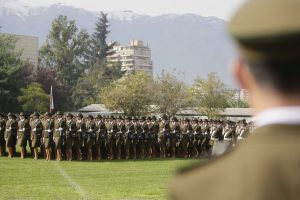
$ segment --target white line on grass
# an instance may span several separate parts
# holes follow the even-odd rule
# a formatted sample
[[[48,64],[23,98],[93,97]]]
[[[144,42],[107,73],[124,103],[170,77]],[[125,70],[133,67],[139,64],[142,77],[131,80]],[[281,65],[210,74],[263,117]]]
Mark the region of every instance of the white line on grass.
[[[87,194],[80,186],[76,181],[74,181],[72,177],[62,168],[58,162],[55,162],[56,169],[57,169],[60,173],[68,182],[75,191],[80,195],[83,200],[87,200],[89,199]]]

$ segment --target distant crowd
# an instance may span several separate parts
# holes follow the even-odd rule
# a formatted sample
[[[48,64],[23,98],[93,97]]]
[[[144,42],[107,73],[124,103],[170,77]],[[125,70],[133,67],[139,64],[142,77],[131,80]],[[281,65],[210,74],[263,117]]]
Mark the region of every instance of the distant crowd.
[[[229,149],[235,146],[235,144],[244,139],[253,132],[254,126],[252,122],[247,123],[245,119],[238,122],[190,118],[179,119],[176,117],[169,117],[165,115],[157,118],[156,116],[126,117],[103,116],[99,115],[94,116],[90,115],[84,116],[80,113],[75,116],[71,114],[65,114],[58,111],[54,116],[47,112],[42,115],[36,112],[27,117],[23,112],[17,115],[10,113],[7,115],[0,113],[0,156],[20,156],[20,158],[31,157],[35,159],[58,160],[79,160],[97,160],[106,159],[110,160],[117,159],[128,159],[177,158],[188,158],[209,157],[213,154],[220,154]]]

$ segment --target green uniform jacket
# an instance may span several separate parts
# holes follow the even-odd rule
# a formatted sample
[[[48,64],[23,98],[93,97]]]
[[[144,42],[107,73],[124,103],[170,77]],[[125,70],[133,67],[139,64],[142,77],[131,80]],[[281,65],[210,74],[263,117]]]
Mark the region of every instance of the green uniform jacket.
[[[25,120],[19,120],[18,125],[17,141],[17,145],[21,147],[25,147],[27,142],[27,137],[29,137],[30,131],[31,128],[29,123],[28,121],[24,119]]]
[[[51,120],[45,120],[42,122],[43,128],[43,135],[42,133],[43,140],[43,144],[45,148],[50,148],[52,140],[53,140],[54,123],[54,121],[50,119]]]
[[[41,142],[43,127],[41,122],[38,118],[38,120],[34,120],[30,122],[31,130],[31,136],[30,136],[32,143],[32,147],[39,147],[41,146]]]
[[[5,142],[4,135],[5,131],[6,121],[3,119],[1,119],[0,122],[0,144],[1,148],[3,146],[5,146]]]
[[[17,132],[18,126],[18,122],[15,120],[7,120],[6,124],[5,139],[6,143],[6,147],[11,147],[15,146],[16,142]]]
[[[270,125],[256,129],[255,133],[245,140],[234,150],[220,157],[205,164],[200,164],[182,172],[172,182],[170,190],[170,199],[179,200],[194,200],[198,199],[213,200],[269,200],[281,200],[286,199],[293,200],[300,199],[300,194],[299,190],[300,186],[300,144],[300,125]]]

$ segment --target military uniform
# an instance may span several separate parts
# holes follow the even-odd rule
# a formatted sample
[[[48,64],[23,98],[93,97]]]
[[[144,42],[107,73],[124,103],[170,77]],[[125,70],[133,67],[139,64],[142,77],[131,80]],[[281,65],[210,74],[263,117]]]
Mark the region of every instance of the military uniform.
[[[146,141],[147,137],[148,139],[148,134],[149,130],[148,126],[145,120],[146,120],[146,117],[142,116],[144,117],[141,117],[140,123],[138,124],[136,129],[137,129],[138,142],[139,158],[144,159],[145,155]]]
[[[202,150],[201,144],[204,139],[204,136],[201,131],[201,127],[198,123],[198,120],[197,119],[193,119],[192,130],[193,128],[193,142],[192,140],[193,147],[192,145],[193,151],[193,155],[194,157],[198,157],[199,154],[201,154],[201,150]]]
[[[227,122],[227,123],[223,130],[224,134],[223,133],[224,137],[224,142],[226,150],[227,150],[234,146],[236,142],[235,131],[235,127],[232,122]]]
[[[31,141],[31,146],[34,150],[34,159],[37,160],[38,158],[38,148],[41,147],[41,143],[43,127],[41,122],[39,118],[39,114],[37,113],[35,113],[33,114],[34,118],[35,119],[30,122],[31,132],[31,137],[30,135]]]
[[[63,140],[65,136],[66,126],[66,121],[62,118],[63,114],[63,113],[59,111],[55,114],[57,115],[57,119],[54,122],[54,140],[56,152],[56,160],[61,161],[62,159],[62,149],[61,151],[63,144]]]
[[[132,118],[128,117],[124,119],[126,120],[125,126],[126,130],[125,135],[125,143],[126,159],[129,159],[131,156],[130,151],[132,147],[133,150],[133,158],[136,159],[136,144],[135,131],[134,125],[131,121],[131,119]]]
[[[150,116],[148,119],[148,126],[149,130],[147,142],[147,146],[146,148],[148,157],[150,160],[153,156],[153,152],[155,147],[154,144],[155,146],[156,134],[156,130],[155,123],[151,121],[152,119]]]
[[[102,119],[102,117],[101,115],[97,115],[95,124],[96,128],[96,135],[95,146],[96,156],[96,160],[100,160],[102,158],[102,154],[106,151],[104,151],[106,147],[107,133],[107,129],[105,123]]]
[[[118,126],[118,130],[116,142],[117,155],[117,159],[119,159],[120,161],[122,154],[122,145],[124,141],[125,137],[126,128],[122,117],[119,117],[119,123],[117,124]]]
[[[8,149],[9,157],[11,157],[13,156],[15,152],[14,151],[16,143],[17,132],[18,128],[18,123],[14,114],[9,113],[8,115],[10,118],[10,119],[6,121],[6,127],[5,136],[6,146]]]
[[[86,122],[86,131],[87,135],[86,139],[87,141],[86,145],[87,149],[87,160],[91,160],[90,161],[93,159],[92,154],[92,150],[94,143],[95,145],[96,135],[96,126],[94,121],[93,120],[93,116],[89,114],[88,119]]]
[[[46,155],[46,160],[51,160],[51,146],[53,142],[53,136],[54,126],[54,122],[51,118],[51,117],[50,113],[46,112],[45,115],[46,117],[47,115],[48,119],[44,119],[42,122],[43,129],[42,138],[43,145],[45,149]]]
[[[30,127],[29,123],[26,119],[22,119],[18,121],[18,125],[17,140],[17,145],[20,147],[26,147],[27,143],[26,142],[30,132]]]
[[[0,156],[4,156],[5,152],[5,140],[4,136],[6,123],[4,116],[4,114],[0,113]]]
[[[180,143],[180,139],[181,129],[177,118],[173,117],[173,122],[171,126],[170,127],[170,145],[171,155],[174,159],[176,155],[176,149],[175,149],[177,145],[179,148]]]
[[[82,160],[82,150],[81,150],[84,143],[82,142],[85,140],[86,134],[86,125],[83,120],[83,116],[82,114],[78,114],[77,116],[76,125],[76,130],[72,135],[73,141],[73,145],[75,152],[75,153],[77,156],[77,160]]]
[[[69,113],[66,117],[67,117],[66,124],[65,144],[66,159],[69,161],[71,161],[73,159],[73,155],[72,150],[74,142],[74,137],[73,137],[76,133],[77,130],[75,121],[73,119],[73,115]]]
[[[160,158],[164,158],[166,157],[167,145],[168,140],[169,142],[170,136],[170,124],[167,120],[167,118],[165,118],[160,124],[160,129],[158,138],[158,142],[160,147]]]
[[[117,123],[115,122],[115,118],[112,116],[110,120],[112,120],[108,123],[107,127],[108,133],[107,148],[108,154],[108,158],[109,160],[113,160],[114,159],[114,155],[116,150],[116,141],[117,137],[118,129]]]
[[[21,154],[21,158],[24,158],[25,156],[25,150],[27,143],[27,137],[29,137],[30,133],[30,127],[29,123],[25,118],[24,113],[22,113],[19,115],[24,117],[24,118],[20,120],[19,119],[18,125],[17,142],[17,144],[20,148]]]
[[[189,157],[188,156],[188,147],[190,139],[189,139],[191,134],[192,136],[193,132],[191,131],[193,131],[192,127],[189,122],[189,119],[185,119],[185,123],[182,125],[181,130],[181,145],[180,143],[181,155],[185,158]]]

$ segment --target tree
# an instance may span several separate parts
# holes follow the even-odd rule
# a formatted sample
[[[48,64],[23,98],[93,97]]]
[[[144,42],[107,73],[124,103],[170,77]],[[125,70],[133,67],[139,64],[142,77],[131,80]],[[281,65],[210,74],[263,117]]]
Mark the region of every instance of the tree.
[[[34,82],[32,82],[25,88],[21,88],[20,90],[21,96],[18,97],[18,100],[22,105],[23,110],[27,112],[46,112],[49,107],[49,97],[42,88],[42,85],[38,83]]]
[[[123,77],[122,79],[118,80],[107,86],[102,89],[100,93],[100,99],[102,103],[104,103],[107,108],[111,110],[122,110],[125,115],[133,116],[142,114],[148,112],[148,111],[153,99],[153,85],[150,77],[145,74],[141,72],[135,72]]]
[[[17,38],[10,36],[0,34],[0,103],[1,101],[0,108],[1,112],[16,112],[20,109],[16,100],[19,92],[19,89],[23,83],[23,78],[22,74],[23,66],[27,63],[21,62],[21,52],[15,52],[15,45]]]
[[[229,103],[229,107],[234,108],[248,108],[250,107],[248,103],[242,100],[231,100]]]
[[[193,99],[195,104],[198,108],[201,113],[209,117],[214,117],[218,116],[221,111],[224,111],[225,108],[229,106],[228,100],[232,98],[233,94],[233,92],[227,88],[227,87],[219,78],[216,73],[213,72],[208,74],[207,80],[200,78],[200,77],[196,79],[193,85],[192,89]]]
[[[119,79],[121,78],[123,74],[121,70],[121,66],[119,65],[107,66],[107,63],[104,61],[98,60],[91,69],[82,74],[82,75],[78,80],[76,86],[72,95],[72,99],[74,100],[74,105],[77,109],[99,101],[98,96],[101,89],[114,81]]]
[[[162,72],[162,74],[156,78],[155,83],[155,103],[159,108],[161,113],[166,113],[170,115],[174,115],[181,109],[183,109],[191,105],[190,91],[187,85],[174,74]]]
[[[92,48],[92,63],[98,62],[96,61],[105,59],[115,44],[116,43],[113,43],[109,45],[106,42],[107,37],[110,32],[108,29],[109,27],[109,22],[107,16],[109,14],[101,12],[100,11],[100,15],[95,25],[95,30],[92,36],[92,40],[91,44]]]
[[[40,55],[39,59],[41,67],[50,67],[55,69],[56,74],[55,81],[60,88],[65,91],[65,109],[73,109],[72,100],[70,97],[76,84],[78,79],[84,71],[90,67],[90,54],[89,56],[90,48],[90,39],[89,35],[86,30],[79,30],[76,26],[75,21],[71,20],[71,21],[65,16],[60,15],[58,18],[54,19],[49,33],[47,37],[46,44],[43,45],[40,50]]]

